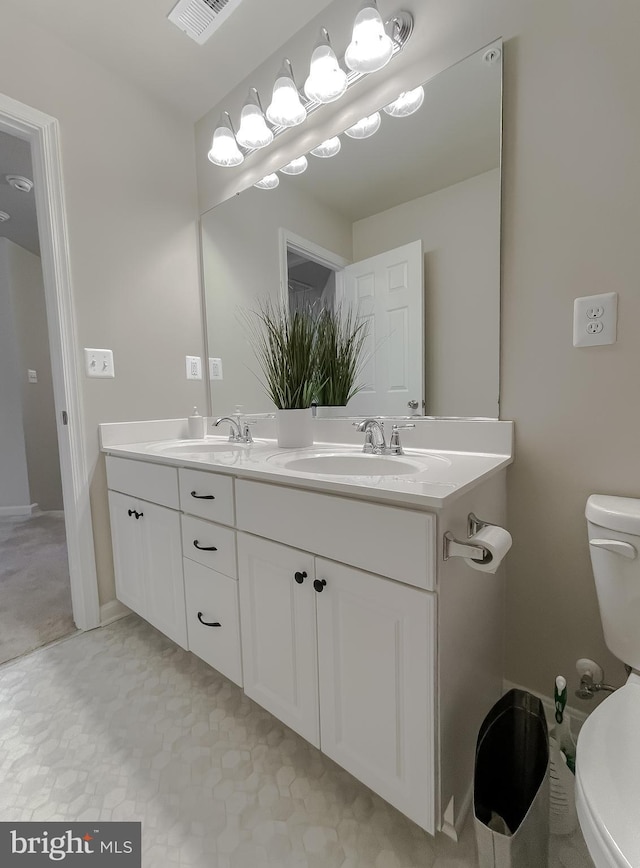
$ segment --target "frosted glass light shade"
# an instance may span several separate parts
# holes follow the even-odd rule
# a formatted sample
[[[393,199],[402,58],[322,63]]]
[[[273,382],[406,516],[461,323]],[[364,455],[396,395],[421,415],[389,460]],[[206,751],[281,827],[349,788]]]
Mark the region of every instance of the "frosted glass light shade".
[[[351,138],[358,139],[362,139],[370,137],[379,129],[381,122],[381,116],[378,111],[370,116],[363,118],[351,127],[345,130],[345,134]]]
[[[247,101],[242,109],[240,126],[236,135],[236,140],[239,145],[251,149],[257,149],[262,148],[270,144],[274,139],[273,133],[267,125],[263,114],[259,106]]]
[[[329,103],[334,101],[344,94],[347,88],[347,74],[340,67],[336,56],[327,39],[317,45],[312,54],[310,65],[310,72],[304,86],[305,95],[310,99],[322,103]]]
[[[208,154],[208,159],[213,163],[219,166],[226,167],[232,167],[240,165],[244,160],[244,156],[238,147],[232,131],[228,126],[221,124],[215,129],[212,142],[212,146]]]
[[[412,90],[401,93],[396,100],[384,107],[384,112],[393,117],[405,117],[410,115],[417,111],[422,105],[424,100],[424,88],[421,86]]]
[[[280,182],[278,177],[276,173],[271,173],[262,178],[260,181],[256,182],[253,186],[259,189],[263,189],[268,190],[276,188]]]
[[[292,127],[298,125],[304,121],[307,115],[306,110],[301,101],[294,81],[287,75],[280,75],[274,84],[272,100],[266,111],[267,118],[272,124],[284,127]]]
[[[393,53],[393,42],[384,29],[384,23],[378,11],[375,0],[370,0],[359,12],[355,18],[351,41],[345,53],[345,63],[351,70],[361,73],[371,73],[381,69],[389,62]]]
[[[336,155],[341,149],[341,143],[339,137],[336,136],[322,142],[315,148],[310,151],[312,155],[323,158],[329,158]]]
[[[290,175],[295,175],[303,173],[308,168],[308,162],[306,156],[302,156],[295,159],[281,168],[280,171],[285,174]]]

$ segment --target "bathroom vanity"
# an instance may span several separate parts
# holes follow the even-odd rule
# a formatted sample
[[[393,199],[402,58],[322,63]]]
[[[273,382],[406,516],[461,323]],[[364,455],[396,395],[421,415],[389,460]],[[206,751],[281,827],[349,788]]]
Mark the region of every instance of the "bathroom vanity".
[[[443,450],[437,441],[445,435],[425,422],[422,438],[434,448],[408,450],[397,466],[369,475],[359,462],[360,448],[354,444],[324,443],[298,453],[277,449],[273,441],[233,446],[220,437],[184,442],[183,421],[100,426],[106,460],[117,598],[182,647],[196,654],[239,686],[256,701],[430,833],[442,830],[454,836],[470,804],[475,737],[483,717],[502,692],[503,569],[495,574],[476,572],[459,557],[443,558],[444,532],[464,542],[470,512],[494,524],[505,524],[505,469],[511,460],[511,425],[499,422],[440,423],[446,425],[486,426],[482,437],[495,439],[495,448]],[[323,473],[292,470],[305,456],[318,460]]]

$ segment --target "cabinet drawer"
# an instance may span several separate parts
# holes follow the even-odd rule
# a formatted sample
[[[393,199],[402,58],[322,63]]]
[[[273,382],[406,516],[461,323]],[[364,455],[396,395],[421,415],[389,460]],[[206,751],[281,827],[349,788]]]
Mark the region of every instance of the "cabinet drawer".
[[[211,522],[189,516],[182,515],[182,533],[183,553],[185,557],[233,578],[237,578],[235,542],[235,531],[229,528],[218,525]]]
[[[180,502],[182,510],[187,513],[225,524],[234,525],[233,481],[231,477],[208,472],[181,468],[179,472],[179,480]]]
[[[435,572],[436,522],[434,514],[383,505],[245,480],[236,480],[237,528],[246,531],[421,588],[435,590]]]
[[[178,490],[178,477],[176,468],[135,460],[111,456],[106,456],[107,485],[109,489],[172,508],[177,509],[179,505]]]
[[[242,677],[237,582],[185,558],[184,565],[185,593],[189,650],[238,685],[242,686]]]

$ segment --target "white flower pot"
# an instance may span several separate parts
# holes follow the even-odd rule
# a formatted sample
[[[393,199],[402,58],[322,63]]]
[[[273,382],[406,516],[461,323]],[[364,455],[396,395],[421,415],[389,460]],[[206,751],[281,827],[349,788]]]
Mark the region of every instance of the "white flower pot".
[[[313,421],[311,408],[302,409],[276,410],[276,425],[278,446],[282,448],[301,448],[313,445]]]
[[[348,416],[346,405],[317,405],[316,410],[316,418],[339,418]]]

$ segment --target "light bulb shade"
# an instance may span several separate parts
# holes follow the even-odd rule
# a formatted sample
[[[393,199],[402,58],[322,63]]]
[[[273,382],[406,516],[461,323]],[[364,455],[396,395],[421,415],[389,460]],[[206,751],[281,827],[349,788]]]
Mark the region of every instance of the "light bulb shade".
[[[295,159],[280,169],[281,172],[288,175],[297,175],[302,173],[308,168],[308,162],[306,156],[302,156]]]
[[[266,112],[267,119],[274,125],[285,127],[292,127],[298,125],[304,121],[307,115],[306,110],[302,103],[293,79],[287,75],[280,75],[274,84],[272,100]]]
[[[232,167],[240,165],[244,161],[244,156],[238,147],[232,131],[227,125],[221,123],[214,131],[212,146],[208,154],[208,159],[216,165],[226,167]]]
[[[378,111],[372,115],[364,118],[351,127],[345,130],[345,134],[351,138],[358,139],[362,139],[370,137],[379,129],[381,122],[381,116]]]
[[[310,65],[310,72],[304,86],[305,95],[310,99],[322,103],[329,103],[334,101],[344,94],[347,88],[347,74],[340,67],[336,56],[327,39],[317,45],[312,54]]]
[[[263,114],[259,106],[249,101],[242,108],[240,126],[236,135],[236,140],[239,145],[251,149],[257,149],[262,148],[270,144],[274,139],[273,133],[267,125]]]
[[[361,73],[371,73],[381,69],[389,62],[393,53],[393,42],[386,32],[383,21],[378,11],[375,0],[370,0],[358,13],[354,22],[351,42],[347,48],[345,55],[345,63],[351,70]]]
[[[276,173],[271,173],[262,178],[260,181],[256,182],[253,186],[259,189],[269,190],[277,187],[280,181]]]
[[[336,136],[322,142],[315,148],[310,151],[311,154],[317,157],[325,158],[329,158],[336,155],[341,149],[341,140]]]
[[[405,117],[410,115],[417,111],[422,105],[424,100],[424,88],[421,86],[412,90],[401,93],[396,100],[384,107],[384,112],[393,117]]]

